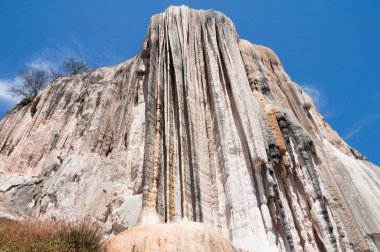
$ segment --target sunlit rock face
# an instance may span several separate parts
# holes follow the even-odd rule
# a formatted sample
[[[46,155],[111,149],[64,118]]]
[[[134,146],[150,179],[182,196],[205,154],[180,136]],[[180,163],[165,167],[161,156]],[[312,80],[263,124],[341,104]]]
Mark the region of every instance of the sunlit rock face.
[[[231,252],[238,252],[240,251],[229,242],[227,238],[218,233],[206,224],[197,222],[180,221],[180,222],[134,227],[106,241],[104,245],[105,251],[120,252],[130,251],[143,252],[171,251],[192,252],[212,252],[216,251]]]
[[[327,123],[317,110],[311,98],[288,77],[276,55],[269,49],[240,39],[231,20],[219,12],[195,10],[183,6],[168,8],[165,13],[153,15],[141,54],[117,66],[97,69],[90,72],[58,79],[41,92],[32,104],[9,112],[0,124],[0,214],[6,216],[22,217],[31,216],[42,219],[79,219],[89,216],[103,226],[106,235],[118,234],[121,226],[155,230],[158,224],[185,221],[202,222],[229,240],[235,248],[250,251],[375,251],[380,248],[380,168],[366,161],[364,157],[347,145]]]

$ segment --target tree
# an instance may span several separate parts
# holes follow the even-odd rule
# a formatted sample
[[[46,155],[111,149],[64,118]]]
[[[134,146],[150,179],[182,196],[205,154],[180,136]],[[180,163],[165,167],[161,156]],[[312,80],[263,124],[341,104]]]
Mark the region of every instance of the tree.
[[[52,81],[54,81],[61,77],[65,76],[64,75],[62,72],[53,68],[51,68],[50,71],[50,77]]]
[[[48,82],[53,81],[63,76],[72,75],[84,72],[90,69],[86,63],[82,60],[71,58],[66,61],[62,63],[61,72],[55,69],[45,70],[33,67],[28,67],[24,69],[19,71],[17,75],[21,82],[13,86],[10,91],[13,96],[20,97],[22,98],[20,104],[25,105],[32,101],[38,94],[38,92],[46,86]]]
[[[68,75],[73,75],[84,72],[89,70],[89,68],[86,63],[82,60],[81,60],[74,58],[70,58],[62,64],[62,68],[64,73]]]
[[[33,67],[27,67],[27,68],[19,71],[17,75],[21,80],[21,83],[14,85],[10,90],[12,95],[21,97],[26,100],[33,100],[37,96],[39,91],[45,87],[49,80],[49,74],[47,71]]]

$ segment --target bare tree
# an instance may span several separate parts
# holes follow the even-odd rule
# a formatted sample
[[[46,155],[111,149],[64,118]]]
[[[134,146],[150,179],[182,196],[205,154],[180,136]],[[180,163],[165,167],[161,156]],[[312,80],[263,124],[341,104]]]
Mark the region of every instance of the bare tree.
[[[26,105],[30,102],[37,96],[39,91],[45,87],[49,81],[53,81],[57,79],[66,75],[72,75],[84,72],[90,69],[86,63],[82,60],[71,58],[66,61],[62,63],[61,70],[57,70],[52,67],[49,71],[33,67],[28,67],[18,72],[17,76],[21,79],[21,82],[13,86],[10,91],[13,96],[20,97],[22,98],[20,104]]]
[[[62,68],[64,73],[68,75],[73,75],[84,72],[89,70],[89,68],[85,62],[85,61],[74,58],[70,58],[62,64]]]
[[[54,81],[61,77],[65,76],[64,75],[62,72],[53,68],[51,68],[50,71],[50,77],[52,81]]]
[[[14,85],[9,91],[15,96],[19,96],[25,99],[31,100],[35,98],[40,90],[45,87],[49,80],[49,74],[47,71],[43,70],[33,67],[28,67],[18,72],[17,76],[21,79],[21,83]]]

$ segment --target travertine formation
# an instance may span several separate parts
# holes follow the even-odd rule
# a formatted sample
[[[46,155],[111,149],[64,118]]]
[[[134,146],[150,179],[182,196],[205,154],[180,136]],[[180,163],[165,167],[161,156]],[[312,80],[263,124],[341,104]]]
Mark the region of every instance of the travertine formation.
[[[366,161],[364,157],[347,145],[330,127],[319,113],[308,95],[287,76],[278,58],[270,49],[239,39],[233,23],[220,12],[195,10],[183,6],[168,8],[165,13],[153,16],[141,54],[120,65],[58,79],[41,92],[32,104],[10,111],[0,123],[0,215],[17,218],[31,216],[42,219],[78,219],[89,216],[101,224],[106,235],[116,234],[126,228],[130,228],[112,241],[120,246],[120,239],[136,243],[134,247],[142,251],[155,250],[157,246],[136,237],[138,230],[154,234],[163,230],[174,235],[171,241],[179,247],[188,242],[186,229],[195,230],[195,237],[212,237],[208,240],[212,243],[219,241],[227,252],[235,248],[221,241],[213,232],[217,232],[231,241],[236,248],[248,251],[375,251],[380,248],[380,168]],[[202,244],[210,250],[221,250],[203,240],[197,245]],[[162,243],[160,248],[170,251],[174,246]],[[191,223],[203,222],[215,231],[210,231],[205,225]],[[182,230],[175,233],[171,228]]]
[[[119,235],[108,240],[104,245],[105,251],[119,252],[132,251],[170,251],[193,252],[212,252],[216,251],[233,252],[238,252],[239,250],[232,246],[228,240],[220,234],[213,230],[206,224],[195,222],[180,221],[175,223],[165,224],[160,224],[148,226],[138,226],[124,232]]]

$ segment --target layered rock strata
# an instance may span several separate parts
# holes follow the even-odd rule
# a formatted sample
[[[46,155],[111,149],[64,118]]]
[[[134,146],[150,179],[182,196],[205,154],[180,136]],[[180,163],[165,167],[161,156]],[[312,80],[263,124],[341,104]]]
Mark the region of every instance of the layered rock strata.
[[[58,79],[41,92],[31,105],[11,110],[0,123],[0,211],[9,216],[31,216],[42,219],[78,219],[89,216],[100,223],[107,234],[118,233],[120,225],[129,228],[135,225],[153,229],[160,223],[174,223],[182,220],[205,223],[230,240],[236,248],[251,251],[377,251],[380,241],[380,168],[366,161],[364,157],[347,145],[320,115],[310,97],[288,77],[276,55],[269,49],[240,39],[231,20],[219,12],[195,10],[183,6],[168,8],[165,13],[153,15],[141,54],[115,67],[102,68],[86,73]]]

